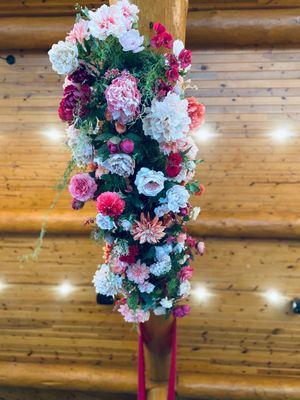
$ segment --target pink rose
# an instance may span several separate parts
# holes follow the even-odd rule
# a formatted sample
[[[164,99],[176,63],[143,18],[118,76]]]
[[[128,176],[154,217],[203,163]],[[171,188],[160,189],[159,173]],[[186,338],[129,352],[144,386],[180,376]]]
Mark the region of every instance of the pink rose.
[[[120,150],[125,153],[127,154],[131,154],[134,150],[134,143],[133,141],[129,139],[124,139],[120,144]]]
[[[191,120],[190,129],[190,130],[194,130],[199,128],[203,122],[205,117],[205,106],[197,101],[197,99],[193,97],[189,97],[191,98],[187,98],[188,102],[188,113]]]
[[[97,185],[92,177],[87,173],[80,173],[75,175],[71,178],[71,180],[69,186],[69,191],[73,198],[80,201],[85,202],[93,197],[97,189]]]
[[[192,278],[193,273],[194,269],[190,266],[185,266],[180,270],[179,275],[180,282],[183,282]]]
[[[196,246],[197,251],[198,251],[201,256],[205,253],[205,243],[203,242],[198,242]]]

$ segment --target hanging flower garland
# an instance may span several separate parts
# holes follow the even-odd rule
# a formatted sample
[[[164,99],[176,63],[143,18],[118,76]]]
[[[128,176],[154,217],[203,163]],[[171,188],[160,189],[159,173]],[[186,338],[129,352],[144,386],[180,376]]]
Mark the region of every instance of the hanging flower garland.
[[[197,162],[197,148],[190,134],[202,125],[206,108],[194,98],[184,98],[184,78],[191,65],[191,53],[180,40],[174,40],[161,23],[153,24],[153,35],[150,41],[139,34],[138,27],[138,8],[126,0],[122,0],[111,6],[104,5],[93,11],[86,8],[79,9],[74,26],[64,41],[60,41],[52,46],[49,55],[54,71],[66,76],[58,112],[61,119],[68,123],[67,134],[67,144],[72,153],[72,157],[77,166],[89,172],[81,172],[71,178],[69,186],[73,210],[80,210],[87,201],[94,201],[97,215],[89,221],[94,223],[93,236],[96,240],[105,241],[105,263],[99,266],[93,281],[97,293],[115,297],[116,308],[128,322],[144,322],[149,319],[151,310],[156,315],[168,315],[172,312],[177,317],[184,317],[189,311],[189,305],[178,305],[178,301],[188,297],[193,269],[190,264],[193,258],[192,248],[202,254],[204,250],[203,242],[198,243],[186,232],[186,223],[199,212],[198,208],[193,209],[189,203],[190,195],[203,193],[204,187],[193,179]],[[163,47],[168,53],[156,52]]]

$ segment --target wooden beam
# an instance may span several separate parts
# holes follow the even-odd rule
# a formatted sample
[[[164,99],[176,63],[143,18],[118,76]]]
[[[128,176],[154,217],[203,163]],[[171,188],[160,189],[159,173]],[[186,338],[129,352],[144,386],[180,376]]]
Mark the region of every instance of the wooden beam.
[[[13,387],[55,389],[89,391],[98,391],[108,393],[135,393],[137,389],[136,370],[125,370],[102,368],[85,365],[58,365],[44,364],[42,365],[31,363],[0,362],[0,386]]]
[[[298,378],[291,378],[274,376],[246,375],[197,374],[190,374],[184,373],[179,375],[177,390],[177,395],[197,399],[202,398],[208,400],[215,400],[216,398],[220,400],[260,400],[264,399],[275,400],[299,400],[300,396],[300,382]]]
[[[300,43],[300,26],[299,22],[300,8],[284,9],[234,10],[189,11],[187,22],[187,47],[196,48],[206,46],[269,45],[291,45]],[[1,18],[0,31],[0,49],[48,49],[52,44],[65,37],[66,33],[70,30],[74,21],[74,16],[36,17],[5,17]],[[176,36],[184,34],[180,30],[169,28]],[[178,13],[178,7],[176,13],[171,14],[175,17]],[[179,21],[177,16],[175,21]]]

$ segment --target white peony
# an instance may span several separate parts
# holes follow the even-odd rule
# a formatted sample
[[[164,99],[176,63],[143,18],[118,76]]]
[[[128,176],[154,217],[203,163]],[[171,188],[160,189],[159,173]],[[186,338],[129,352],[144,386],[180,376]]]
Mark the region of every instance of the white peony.
[[[108,216],[106,216],[100,213],[98,213],[96,217],[96,224],[102,229],[107,230],[111,230],[115,228],[116,228],[116,226],[112,218]]]
[[[183,186],[179,185],[174,185],[173,187],[169,189],[166,193],[166,197],[169,210],[175,212],[179,212],[180,208],[185,208],[187,205],[188,200],[190,196],[190,195],[187,190]]]
[[[127,29],[131,29],[132,24],[138,21],[138,17],[139,9],[135,4],[131,4],[130,1],[126,0],[119,0],[116,5],[116,6],[121,12],[123,16],[126,20],[127,21],[126,23]]]
[[[52,65],[52,69],[58,73],[63,75],[68,74],[72,72],[77,68],[79,64],[78,59],[78,51],[77,46],[69,42],[60,41],[56,44],[53,44],[51,48],[48,53],[50,61]]]
[[[136,176],[135,183],[139,193],[148,196],[152,197],[157,195],[164,187],[164,183],[166,179],[163,173],[159,171],[149,170],[151,169],[142,167],[138,172]]]
[[[173,142],[184,137],[189,131],[189,126],[191,122],[188,113],[188,100],[181,100],[177,94],[173,93],[168,93],[164,100],[160,101],[156,99],[152,100],[151,108],[147,110],[148,113],[143,120],[143,125],[144,133],[161,143],[166,142]]]
[[[107,264],[102,264],[95,274],[92,281],[95,287],[96,292],[108,296],[113,296],[117,294],[121,290],[122,286],[122,277],[117,275],[112,272]]]
[[[112,173],[125,177],[127,177],[133,174],[134,173],[135,163],[134,159],[130,156],[126,154],[120,153],[118,154],[113,154],[108,157],[102,164],[102,166]]]
[[[67,128],[67,144],[72,152],[73,159],[78,167],[83,167],[92,162],[94,154],[94,147],[92,146],[90,138],[84,133],[74,127],[74,125],[72,125]]]
[[[191,285],[189,281],[187,280],[180,284],[178,293],[180,297],[185,298],[189,296],[191,288]]]
[[[139,31],[135,29],[131,29],[131,30],[125,32],[119,37],[119,41],[122,46],[124,51],[132,51],[133,53],[137,53],[143,50],[144,50],[144,46],[142,46],[144,41],[144,36],[140,36]]]

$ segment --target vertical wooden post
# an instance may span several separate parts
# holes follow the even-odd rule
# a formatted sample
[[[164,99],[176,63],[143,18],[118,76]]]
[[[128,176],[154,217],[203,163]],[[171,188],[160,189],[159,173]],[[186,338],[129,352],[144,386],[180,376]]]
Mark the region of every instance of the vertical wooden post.
[[[171,329],[173,321],[173,317],[166,319],[162,316],[151,315],[150,320],[144,324],[144,329],[143,331],[146,344],[146,358],[148,377],[152,381],[156,383],[161,383],[158,388],[156,385],[149,393],[149,399],[154,400],[166,399],[166,388],[169,376],[169,364],[171,345]],[[132,2],[138,6],[140,10],[139,17],[139,29],[141,33],[150,37],[154,34],[150,28],[150,24],[158,21],[165,25],[167,30],[173,35],[174,39],[180,39],[185,42],[187,12],[188,8],[188,0],[132,0]],[[118,0],[110,0],[110,4],[114,4]]]

